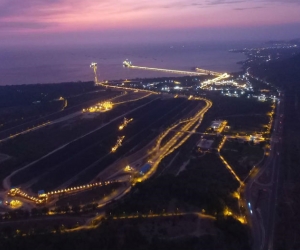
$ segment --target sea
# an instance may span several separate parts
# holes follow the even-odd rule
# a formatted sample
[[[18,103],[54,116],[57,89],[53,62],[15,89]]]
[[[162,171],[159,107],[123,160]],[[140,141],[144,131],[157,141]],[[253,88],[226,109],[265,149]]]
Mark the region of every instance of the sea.
[[[93,81],[94,77],[92,69],[90,67],[91,62],[96,62],[98,65],[98,80],[111,80],[158,77],[167,76],[173,76],[175,74],[153,71],[125,68],[122,65],[123,61],[127,59],[131,61],[133,65],[151,67],[170,69],[185,70],[189,71],[196,67],[219,72],[234,72],[238,71],[242,68],[237,62],[245,60],[246,56],[241,53],[233,53],[228,51],[231,49],[240,49],[251,46],[254,43],[246,42],[193,42],[189,43],[180,43],[142,44],[121,44],[59,46],[13,47],[0,48],[0,85],[38,84],[85,81]]]

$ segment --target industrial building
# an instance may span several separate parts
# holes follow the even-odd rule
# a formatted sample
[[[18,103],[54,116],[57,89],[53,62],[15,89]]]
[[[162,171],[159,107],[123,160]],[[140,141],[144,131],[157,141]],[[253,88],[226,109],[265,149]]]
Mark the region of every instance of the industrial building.
[[[144,175],[150,170],[151,166],[149,163],[145,164],[140,170],[140,175]]]
[[[219,129],[222,124],[223,121],[221,120],[215,120],[217,121],[213,121],[210,127],[214,129],[215,131]]]

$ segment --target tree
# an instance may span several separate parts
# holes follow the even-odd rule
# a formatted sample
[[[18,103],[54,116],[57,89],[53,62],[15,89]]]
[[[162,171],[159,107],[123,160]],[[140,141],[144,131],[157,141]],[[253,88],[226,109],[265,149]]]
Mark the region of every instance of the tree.
[[[62,211],[62,208],[58,206],[59,207],[55,207],[54,212],[59,213],[63,212]]]
[[[9,237],[11,237],[13,232],[12,228],[10,226],[6,226],[2,229],[2,234],[3,232],[4,236]]]
[[[73,205],[72,207],[72,211],[77,214],[78,213],[79,213],[81,209],[79,205]]]
[[[39,212],[37,208],[32,208],[31,211],[31,216],[37,216]]]
[[[71,210],[69,206],[65,206],[63,209],[63,210],[65,213],[69,213]]]
[[[98,203],[93,203],[92,206],[92,210],[96,210],[96,209],[98,205]]]
[[[44,206],[41,210],[42,215],[47,215],[49,212],[49,208],[45,207]]]

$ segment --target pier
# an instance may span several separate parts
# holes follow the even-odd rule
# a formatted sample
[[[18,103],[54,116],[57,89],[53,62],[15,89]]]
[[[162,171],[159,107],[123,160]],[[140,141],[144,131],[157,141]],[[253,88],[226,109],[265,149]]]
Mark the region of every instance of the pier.
[[[196,76],[209,75],[220,76],[224,74],[222,73],[220,73],[207,70],[198,68],[196,68],[196,71],[189,71],[177,70],[169,69],[157,68],[138,66],[132,65],[132,63],[130,61],[126,60],[123,62],[123,66],[129,68],[146,70],[157,71],[168,73],[178,74],[183,75]]]

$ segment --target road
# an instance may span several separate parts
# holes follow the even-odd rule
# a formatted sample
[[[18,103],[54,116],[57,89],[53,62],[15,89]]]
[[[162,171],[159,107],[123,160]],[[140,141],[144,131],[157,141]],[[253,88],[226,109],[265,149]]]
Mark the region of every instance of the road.
[[[156,171],[158,166],[162,159],[173,152],[183,144],[192,134],[190,133],[184,136],[184,132],[178,132],[165,144],[161,147],[160,148],[160,144],[164,136],[165,136],[177,126],[176,123],[175,125],[169,128],[159,139],[156,148],[156,152],[155,156],[151,159],[152,165],[150,170],[142,177],[137,181],[142,181],[151,177]],[[210,109],[212,105],[212,101],[202,98],[204,99],[201,98],[202,101],[205,101],[206,105],[205,107],[198,112],[197,112],[195,116],[185,121],[187,123],[180,129],[183,131],[188,131],[192,128],[194,133],[196,130],[200,125],[202,121],[204,114]],[[183,123],[183,121],[181,121],[177,124]]]
[[[97,82],[96,85],[101,86],[108,88],[117,89],[125,90],[129,90],[139,92],[145,92],[154,94],[158,94],[157,92],[148,90],[146,89],[140,89],[132,88],[128,87],[120,86],[109,85],[102,82]]]
[[[151,158],[152,166],[150,170],[145,175],[141,177],[138,181],[142,181],[147,179],[151,177],[156,171],[158,166],[162,159],[171,153],[176,149],[182,145],[192,134],[188,133],[186,136],[184,132],[178,132],[165,144],[161,147],[161,142],[164,137],[170,132],[171,132],[173,128],[181,124],[185,123],[181,129],[184,131],[187,131],[192,128],[194,132],[199,125],[200,125],[204,115],[210,108],[212,106],[212,102],[206,99],[200,99],[206,102],[206,106],[196,113],[192,118],[184,120],[185,121],[180,121],[176,124],[168,129],[163,134],[158,140],[156,146],[154,150],[154,157]],[[121,192],[113,199],[120,199],[125,195],[131,190],[131,186],[123,192]],[[135,165],[131,162],[129,162],[130,165]],[[101,203],[100,206],[106,205]]]
[[[270,141],[270,153],[267,159],[259,169],[256,175],[252,177],[246,185],[244,194],[246,201],[245,208],[246,206],[248,219],[250,223],[253,240],[253,250],[273,250],[273,243],[275,219],[277,203],[277,196],[279,183],[280,155],[282,144],[281,140],[282,128],[283,104],[282,100],[277,103],[277,110],[274,122],[272,135]],[[256,207],[255,206],[261,197],[256,197],[256,194],[263,189],[267,191],[267,198],[266,203]],[[257,180],[266,173],[271,173],[271,180],[266,183]],[[267,185],[268,189],[265,189]]]

